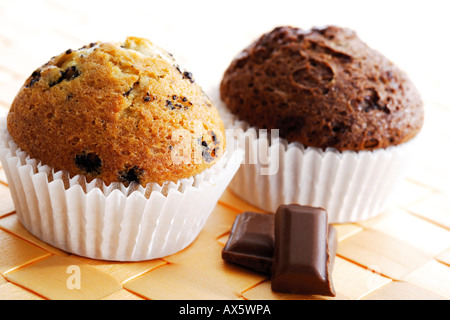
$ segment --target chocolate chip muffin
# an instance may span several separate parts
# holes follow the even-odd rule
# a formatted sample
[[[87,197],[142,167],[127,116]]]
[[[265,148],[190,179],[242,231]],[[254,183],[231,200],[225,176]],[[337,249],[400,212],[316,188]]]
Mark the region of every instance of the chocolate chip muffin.
[[[377,149],[399,144],[408,141],[416,135],[422,127],[424,115],[423,105],[419,93],[406,74],[380,53],[372,49],[360,39],[354,31],[333,26],[306,31],[293,27],[283,26],[263,35],[238,55],[232,62],[224,74],[220,88],[221,97],[229,110],[241,119],[258,128],[280,129],[280,136],[291,142],[298,142],[304,145],[325,149],[330,147],[339,151],[350,150],[356,151]]]
[[[192,176],[212,166],[225,151],[225,135],[223,123],[216,109],[189,72],[181,68],[169,54],[146,39],[130,37],[123,42],[95,42],[76,50],[70,49],[55,57],[32,73],[13,101],[7,120],[8,130],[19,147],[33,157],[57,170],[66,170],[72,175],[85,175],[88,181],[98,177],[106,183],[121,182],[126,185],[135,182],[144,186],[150,182],[174,181]]]

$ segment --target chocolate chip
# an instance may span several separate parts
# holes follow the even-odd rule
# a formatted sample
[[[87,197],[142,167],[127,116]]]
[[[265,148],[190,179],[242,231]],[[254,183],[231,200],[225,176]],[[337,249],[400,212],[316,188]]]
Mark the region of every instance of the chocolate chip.
[[[100,174],[102,165],[102,161],[98,155],[92,152],[88,152],[84,151],[79,155],[75,155],[75,163],[78,168],[84,172],[90,174]]]
[[[145,102],[155,101],[158,98],[154,95],[152,95],[148,92],[147,92],[145,97],[143,98]]]
[[[168,100],[166,100],[166,108],[167,106],[170,110],[179,109],[184,109],[182,108],[187,109],[188,107],[186,106],[181,105],[183,104],[177,103],[173,103],[172,101]],[[172,97],[176,97],[175,95]]]
[[[183,75],[183,79],[187,79],[192,83],[194,83],[194,81],[192,73],[187,71],[184,71],[182,75]]]
[[[166,107],[167,107],[171,110],[175,109],[175,107],[171,101],[170,100],[166,100]]]
[[[216,132],[211,131],[210,132],[212,139],[213,143],[216,145],[220,143],[220,140],[215,133]]]
[[[127,96],[131,93],[132,89],[131,87],[127,92],[123,93],[123,96]]]
[[[68,49],[65,53],[66,54],[71,54],[72,53],[72,49]]]
[[[119,181],[126,183],[137,182],[135,183],[140,183],[140,177],[144,172],[144,170],[137,167],[138,166],[134,166],[130,168],[127,168],[123,171],[119,172]]]
[[[202,156],[205,161],[209,163],[210,162],[214,161],[216,153],[216,150],[217,152],[218,148],[213,148],[211,151],[211,149],[206,141],[205,141],[201,138],[197,139],[197,141],[200,145],[202,149]]]
[[[128,91],[123,94],[124,97],[125,95],[125,97],[129,95],[133,89],[139,85],[139,81],[136,81],[133,85]]]
[[[34,84],[40,80],[41,74],[40,70],[36,70],[31,74],[31,78],[28,84],[25,85],[26,88],[31,88]]]
[[[209,163],[213,161],[215,157],[214,158],[214,154],[210,153],[209,150],[205,149],[202,152],[202,157],[203,157],[205,161]]]
[[[49,84],[50,87],[54,87],[53,86],[58,84],[65,80],[70,81],[74,79],[80,75],[80,73],[75,66],[71,66],[64,71],[60,71],[61,76],[60,77],[56,82],[52,83]]]
[[[79,76],[80,74],[76,67],[74,66],[72,66],[68,68],[61,74],[60,82],[64,80],[70,81]]]

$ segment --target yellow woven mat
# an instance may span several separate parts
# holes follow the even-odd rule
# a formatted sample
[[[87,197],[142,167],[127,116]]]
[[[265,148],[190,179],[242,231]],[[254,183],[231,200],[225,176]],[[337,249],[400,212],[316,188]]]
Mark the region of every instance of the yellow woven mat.
[[[202,232],[190,247],[172,256],[151,261],[128,263],[117,263],[93,260],[75,256],[54,248],[33,237],[18,221],[3,171],[0,170],[0,299],[275,299],[323,299],[323,297],[276,294],[271,291],[269,278],[243,268],[225,263],[221,260],[221,253],[236,215],[245,210],[256,210],[228,191],[224,193]],[[427,117],[422,134],[422,148],[395,196],[395,203],[387,210],[374,219],[352,224],[336,225],[339,240],[336,260],[332,275],[337,295],[334,299],[450,299],[450,181],[449,156],[445,152],[450,144],[450,106],[443,82],[432,74],[421,74],[422,80]],[[26,6],[20,1],[0,1],[0,108],[7,110],[17,91],[31,72],[48,58],[68,48],[82,46],[86,40],[113,40],[112,31],[122,40],[122,26],[116,23],[108,28],[93,29],[90,24],[95,21],[108,22],[108,15],[117,16],[110,8],[101,8],[104,15],[100,17],[77,0],[71,8],[68,2],[46,1],[30,1]],[[133,18],[133,27],[139,23],[146,25],[155,19],[173,33],[173,21],[153,13],[158,11],[133,9],[134,14],[151,14],[151,17]],[[268,27],[259,25],[250,32],[234,33],[247,38],[236,39],[239,48]],[[78,272],[82,275],[79,283],[70,277]],[[220,39],[219,50],[225,50],[225,44]],[[194,20],[188,23],[205,23],[204,19]],[[30,16],[26,15],[22,7],[27,7]],[[151,33],[158,37],[158,33],[147,31],[144,36]],[[90,39],[94,30],[96,39]],[[220,59],[229,59],[228,53]],[[41,15],[49,18],[35,19]],[[89,0],[89,8],[95,5]],[[197,30],[209,31],[203,27]],[[211,71],[213,76],[221,75]],[[283,15],[290,14],[284,10]]]
[[[13,212],[13,206],[7,186],[1,186],[0,251],[0,299],[249,299],[323,299],[318,296],[304,296],[273,293],[270,288],[270,281],[266,276],[223,262],[221,258],[221,251],[227,239],[231,225],[236,215],[245,210],[255,210],[227,190],[207,223],[206,227],[192,245],[177,254],[165,258],[142,262],[120,263],[94,260],[68,254],[45,244],[37,239],[24,229]],[[336,225],[339,239],[338,253],[332,275],[337,294],[334,299],[450,299],[450,235],[449,226],[441,225],[446,219],[444,210],[437,205],[444,202],[440,195],[410,181],[405,181],[403,188],[416,194],[420,200],[394,207],[387,212],[374,219],[356,224]],[[435,212],[434,220],[425,214],[429,209]],[[81,275],[79,283],[70,278],[77,273]]]

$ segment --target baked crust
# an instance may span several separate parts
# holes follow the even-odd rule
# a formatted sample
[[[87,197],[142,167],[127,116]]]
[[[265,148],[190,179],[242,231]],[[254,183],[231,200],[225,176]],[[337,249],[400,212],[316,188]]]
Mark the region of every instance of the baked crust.
[[[280,136],[291,142],[299,142],[306,146],[356,151],[383,148],[408,141],[418,133],[423,124],[424,113],[422,100],[417,90],[406,74],[385,57],[365,44],[353,30],[331,26],[305,31],[289,26],[281,26],[263,35],[238,55],[224,73],[220,88],[221,97],[229,110],[253,126],[265,129],[280,129]]]
[[[191,73],[178,66],[172,56],[145,39],[130,37],[121,43],[105,42],[92,43],[77,50],[69,50],[53,58],[30,76],[13,101],[7,120],[8,129],[15,142],[32,157],[58,170],[66,170],[72,175],[83,174],[90,180],[100,177],[105,183],[122,182],[127,185],[134,181],[144,186],[150,182],[162,183],[190,177],[212,166],[223,153],[226,145],[224,128],[221,118],[210,100],[195,82]]]

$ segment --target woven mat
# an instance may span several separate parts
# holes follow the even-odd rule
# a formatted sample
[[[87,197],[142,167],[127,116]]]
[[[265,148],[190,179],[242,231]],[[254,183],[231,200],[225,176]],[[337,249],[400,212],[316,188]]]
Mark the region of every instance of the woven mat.
[[[52,247],[35,238],[19,223],[4,174],[0,169],[0,299],[246,299],[324,299],[324,297],[275,294],[270,290],[270,279],[263,275],[222,262],[221,251],[227,240],[231,226],[236,215],[246,210],[257,210],[229,191],[225,191],[202,232],[192,245],[177,254],[162,259],[133,263],[117,263],[94,260],[72,255]],[[334,299],[450,299],[450,185],[449,154],[443,152],[450,144],[450,106],[444,90],[444,82],[429,77],[422,80],[427,116],[422,135],[422,151],[416,157],[407,177],[401,184],[390,208],[373,219],[356,223],[336,225],[339,240],[336,260],[332,276],[337,295]],[[89,25],[97,17],[82,10],[84,2],[71,8],[65,2],[51,1],[29,1],[26,6],[20,1],[0,1],[0,107],[7,111],[17,91],[30,73],[47,58],[70,47],[75,48],[91,40]],[[36,24],[37,11],[50,17],[47,26],[42,18]],[[71,277],[77,271],[82,275],[80,283],[71,282]],[[43,39],[47,40],[40,56],[37,49]],[[83,33],[77,32],[76,25],[84,26]],[[246,42],[239,40],[235,47],[242,47]],[[253,37],[257,31],[250,35],[243,32],[243,37]],[[21,11],[28,5],[29,14]],[[68,22],[67,28],[58,28]],[[208,80],[205,72],[203,79]]]

